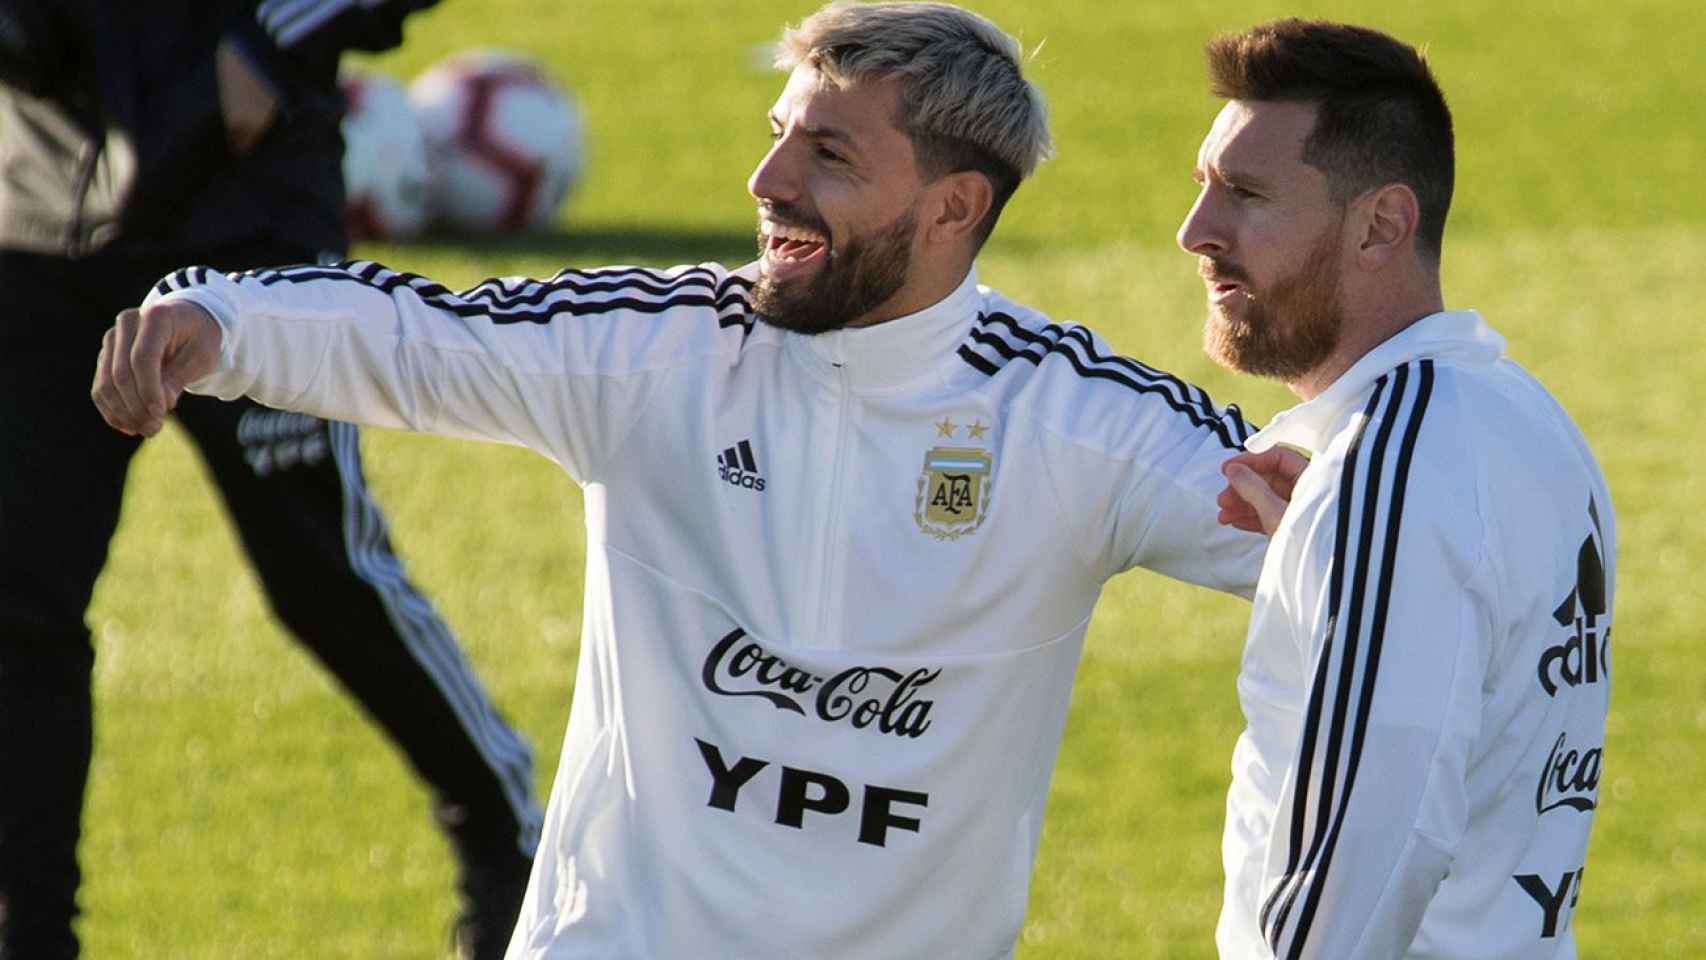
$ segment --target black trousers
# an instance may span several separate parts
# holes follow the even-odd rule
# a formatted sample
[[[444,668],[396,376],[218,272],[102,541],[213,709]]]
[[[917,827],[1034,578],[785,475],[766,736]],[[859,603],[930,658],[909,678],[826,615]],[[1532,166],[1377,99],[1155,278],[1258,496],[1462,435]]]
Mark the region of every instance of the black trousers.
[[[120,309],[139,304],[150,285],[170,270],[197,262],[228,270],[313,260],[313,251],[257,246],[159,258],[101,256],[82,261],[0,252],[0,594],[0,958],[73,958],[79,947],[72,925],[80,876],[76,852],[92,744],[91,672],[95,654],[83,617],[118,520],[127,467],[140,442],[106,426],[88,396],[102,334]],[[384,518],[364,487],[355,427],[259,407],[185,395],[176,414],[206,463],[279,620],[318,658],[395,742],[435,795],[435,812],[464,862],[531,856],[541,818],[532,797],[530,748],[499,715],[441,619],[408,579],[390,544]]]

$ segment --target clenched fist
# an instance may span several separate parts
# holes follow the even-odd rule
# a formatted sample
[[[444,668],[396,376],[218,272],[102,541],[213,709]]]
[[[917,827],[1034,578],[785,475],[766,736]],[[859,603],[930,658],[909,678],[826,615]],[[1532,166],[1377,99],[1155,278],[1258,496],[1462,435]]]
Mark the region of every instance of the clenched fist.
[[[166,415],[175,407],[185,385],[215,371],[222,344],[222,332],[210,313],[193,303],[178,302],[122,311],[106,334],[97,364],[90,396],[106,421],[114,428],[131,435],[154,436],[162,427]]]

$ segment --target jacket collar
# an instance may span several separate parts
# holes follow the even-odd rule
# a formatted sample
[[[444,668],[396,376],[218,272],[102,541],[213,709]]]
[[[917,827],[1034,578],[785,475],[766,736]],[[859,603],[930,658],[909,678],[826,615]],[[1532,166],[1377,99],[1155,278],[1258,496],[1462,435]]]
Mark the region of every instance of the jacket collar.
[[[783,339],[789,353],[821,379],[844,384],[856,392],[884,392],[902,387],[939,371],[944,363],[964,340],[977,315],[981,301],[974,267],[950,294],[923,310],[869,327],[841,329],[820,335],[784,334]]]
[[[1246,448],[1257,452],[1282,444],[1317,453],[1328,445],[1350,412],[1365,402],[1366,392],[1376,380],[1402,364],[1425,357],[1468,366],[1490,365],[1504,356],[1505,338],[1486,324],[1476,311],[1442,311],[1423,317],[1372,349],[1315,398],[1277,414],[1270,423],[1246,440]]]

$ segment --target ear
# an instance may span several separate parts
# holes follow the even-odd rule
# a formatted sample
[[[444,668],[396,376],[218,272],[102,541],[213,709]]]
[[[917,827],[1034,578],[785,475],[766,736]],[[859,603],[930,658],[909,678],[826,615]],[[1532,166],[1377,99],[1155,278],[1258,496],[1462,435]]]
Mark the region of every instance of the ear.
[[[930,215],[925,230],[926,240],[931,243],[949,245],[961,242],[975,234],[977,228],[993,204],[993,186],[984,174],[974,171],[959,171],[941,176],[927,187],[933,197],[929,206]]]
[[[1419,219],[1419,202],[1412,188],[1402,183],[1388,183],[1365,194],[1358,202],[1360,233],[1357,246],[1357,258],[1368,270],[1380,270],[1404,254],[1412,251]]]

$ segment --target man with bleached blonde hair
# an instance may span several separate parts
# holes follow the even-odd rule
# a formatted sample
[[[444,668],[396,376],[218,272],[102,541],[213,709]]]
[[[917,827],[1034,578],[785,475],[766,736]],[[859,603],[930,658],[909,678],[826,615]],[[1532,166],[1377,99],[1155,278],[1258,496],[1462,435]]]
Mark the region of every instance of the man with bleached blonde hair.
[[[976,170],[990,180],[993,192],[992,206],[979,226],[979,242],[987,238],[1012,192],[1053,150],[1041,93],[1021,75],[1022,50],[1017,41],[987,20],[945,4],[905,3],[876,6],[841,3],[830,6],[798,28],[785,30],[775,63],[787,73],[804,64],[823,81],[841,90],[867,80],[897,77],[904,79],[896,125],[911,138],[921,172],[930,177],[958,170]]]
[[[1040,94],[1023,78],[1019,46],[982,18],[945,4],[832,5],[785,34],[780,63],[789,80],[769,114],[774,142],[747,182],[758,208],[760,260],[745,267],[568,270],[547,281],[496,279],[461,293],[366,262],[225,276],[192,267],[167,278],[142,310],[122,314],[100,359],[94,397],[115,427],[149,433],[182,388],[322,411],[360,421],[527,444],[559,462],[586,491],[586,618],[568,737],[511,957],[999,958],[1011,954],[1021,927],[1049,782],[1091,610],[1106,579],[1134,565],[1247,596],[1256,579],[1263,539],[1216,524],[1219,466],[1250,428],[1194,387],[1114,353],[1088,329],[1061,325],[978,284],[973,261],[1008,195],[1050,150]]]
[[[893,131],[888,156],[868,158],[953,190],[949,201],[958,215],[974,209],[980,212],[943,252],[925,286],[938,297],[960,283],[1014,190],[1053,152],[1042,96],[1021,74],[1022,51],[1017,42],[986,19],[950,5],[934,3],[874,4],[836,3],[783,33],[775,66],[791,75],[779,110],[807,93],[822,92],[844,99],[879,87],[894,98],[885,118]],[[779,270],[764,271],[753,290],[753,305],[771,324],[809,334],[849,325],[908,281],[911,239],[917,231],[917,212],[886,183],[872,186],[886,195],[878,208],[901,210],[890,220],[865,219],[872,225],[836,250],[832,244],[804,247],[789,258],[818,264],[808,253],[831,254],[808,283],[788,283]],[[842,214],[839,199],[852,196],[841,190],[814,192],[817,207],[794,196],[794,185],[778,183],[762,164],[748,184],[770,215],[764,222],[800,231],[802,239],[830,237],[829,213]],[[814,147],[823,159],[841,156],[831,138],[819,138]],[[781,137],[781,114],[772,111],[773,135]],[[907,140],[909,160],[894,148]],[[861,222],[854,209],[850,227]]]

